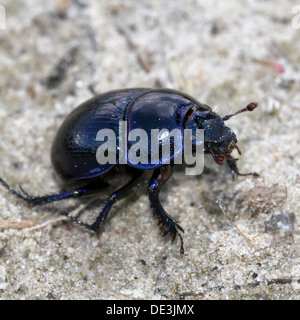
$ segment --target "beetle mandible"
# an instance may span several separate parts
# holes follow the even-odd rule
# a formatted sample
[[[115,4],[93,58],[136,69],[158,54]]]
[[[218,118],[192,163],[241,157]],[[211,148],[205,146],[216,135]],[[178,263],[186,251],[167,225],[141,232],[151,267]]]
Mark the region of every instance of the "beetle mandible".
[[[96,96],[82,104],[70,113],[61,126],[57,133],[52,146],[51,158],[54,169],[63,182],[62,192],[57,194],[42,196],[31,196],[20,187],[19,193],[0,177],[0,182],[12,193],[34,206],[46,204],[64,199],[81,197],[98,193],[109,186],[114,186],[117,190],[111,193],[102,209],[93,223],[89,224],[67,214],[73,221],[94,231],[98,234],[103,223],[113,205],[117,200],[126,195],[137,186],[145,170],[154,170],[148,185],[149,200],[155,216],[162,227],[165,235],[169,233],[173,241],[178,234],[181,241],[180,252],[184,253],[182,236],[179,231],[184,232],[183,228],[164,210],[159,198],[159,193],[171,175],[174,164],[174,155],[170,157],[170,162],[165,164],[162,158],[157,165],[125,164],[116,163],[99,165],[96,158],[96,154],[99,144],[95,138],[100,128],[108,128],[118,134],[119,126],[119,121],[127,121],[128,131],[138,127],[145,129],[148,134],[152,128],[172,130],[176,127],[180,130],[197,128],[204,129],[204,153],[211,155],[217,164],[222,165],[225,159],[233,175],[244,176],[248,175],[259,176],[254,172],[242,174],[237,168],[236,159],[231,156],[231,152],[235,149],[241,154],[235,133],[223,123],[237,114],[246,111],[252,111],[257,107],[257,103],[253,102],[237,112],[228,115],[222,118],[208,106],[199,102],[187,94],[169,89],[135,88],[112,91]],[[125,184],[120,187],[120,180],[126,180]]]

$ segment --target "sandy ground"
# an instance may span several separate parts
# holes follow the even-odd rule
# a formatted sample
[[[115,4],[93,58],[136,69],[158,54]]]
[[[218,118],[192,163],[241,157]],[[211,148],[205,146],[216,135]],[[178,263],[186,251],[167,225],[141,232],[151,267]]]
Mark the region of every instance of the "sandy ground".
[[[164,239],[152,216],[147,197],[143,190],[116,205],[99,238],[83,228],[65,220],[59,213],[78,209],[85,203],[72,201],[51,206],[31,208],[0,187],[0,298],[5,299],[299,299],[300,279],[300,204],[300,80],[299,73],[300,51],[300,32],[291,10],[297,1],[216,1],[182,0],[162,1],[103,0],[99,1],[68,0],[36,1],[5,0],[0,3],[6,8],[6,29],[0,31],[0,175],[16,187],[20,184],[30,193],[42,195],[58,192],[58,184],[51,165],[49,153],[54,136],[65,116],[79,104],[98,92],[127,87],[167,87],[184,91],[218,110],[221,115],[240,108],[251,101],[259,101],[259,108],[253,113],[240,115],[227,124],[236,132],[243,155],[238,162],[241,171],[257,171],[262,178],[241,177],[232,182],[228,168],[218,166],[208,159],[205,175],[189,177],[178,171],[163,191],[161,198],[167,211],[178,220],[184,229],[185,256],[180,255],[178,239],[172,245],[168,236]],[[84,218],[90,222],[101,208],[95,204],[84,209]],[[221,203],[230,221],[216,204],[216,200]]]

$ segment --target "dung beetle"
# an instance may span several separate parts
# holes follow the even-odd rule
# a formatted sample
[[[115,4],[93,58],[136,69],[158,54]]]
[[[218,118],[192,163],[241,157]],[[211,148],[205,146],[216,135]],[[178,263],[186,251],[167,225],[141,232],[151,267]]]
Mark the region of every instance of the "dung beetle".
[[[153,128],[160,129],[165,128],[169,130],[176,128],[180,130],[200,128],[204,130],[204,153],[211,155],[219,166],[226,160],[233,175],[248,175],[259,176],[254,172],[241,174],[237,168],[236,161],[230,154],[235,149],[241,154],[235,133],[223,123],[227,120],[243,111],[252,111],[257,107],[257,103],[253,102],[237,112],[226,116],[222,118],[208,106],[199,102],[187,94],[169,89],[134,88],[112,91],[96,96],[77,107],[65,120],[58,131],[51,150],[51,158],[54,169],[63,182],[63,188],[61,193],[43,196],[32,196],[25,192],[21,186],[19,192],[15,190],[0,177],[0,182],[12,193],[34,206],[41,205],[70,198],[77,198],[95,194],[110,186],[116,189],[108,198],[98,216],[92,224],[85,223],[67,213],[65,214],[77,223],[98,233],[113,204],[119,199],[135,189],[139,183],[145,170],[153,170],[148,186],[149,200],[155,216],[162,227],[165,235],[169,233],[173,241],[177,234],[180,238],[181,244],[180,252],[184,253],[182,236],[179,231],[184,232],[183,228],[165,211],[159,199],[159,192],[171,176],[172,168],[175,164],[173,154],[168,163],[162,159],[156,164],[120,164],[119,158],[115,164],[105,163],[100,165],[96,156],[99,146],[99,142],[96,138],[97,134],[101,128],[108,128],[116,133],[116,138],[120,144],[120,138],[118,134],[120,121],[126,121],[129,130],[142,127],[147,133]],[[150,147],[147,154],[151,154]]]

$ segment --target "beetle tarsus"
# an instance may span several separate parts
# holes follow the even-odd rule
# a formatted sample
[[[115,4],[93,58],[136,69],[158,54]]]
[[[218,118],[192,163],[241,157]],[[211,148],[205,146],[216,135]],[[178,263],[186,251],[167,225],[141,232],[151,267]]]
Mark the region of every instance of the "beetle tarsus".
[[[179,231],[184,232],[183,228],[176,222],[176,220],[169,215],[167,213],[162,206],[159,199],[159,193],[164,184],[166,183],[171,175],[171,166],[165,166],[154,170],[151,180],[150,180],[148,189],[150,204],[153,209],[154,214],[158,221],[158,225],[161,225],[164,231],[163,237],[169,233],[171,237],[173,243],[178,233],[181,243],[180,251],[183,255],[184,252],[182,235],[180,235]]]
[[[233,181],[235,177],[235,175],[242,176],[247,176],[251,175],[255,177],[260,177],[260,175],[258,173],[254,172],[244,173],[240,173],[238,168],[236,164],[236,160],[234,159],[230,160],[227,160],[227,162],[231,170],[232,178]]]
[[[0,183],[10,192],[16,196],[20,199],[27,201],[28,201],[28,198],[25,194],[25,196],[21,193],[12,188],[6,181],[1,178],[0,179]],[[21,191],[22,193],[22,188]]]

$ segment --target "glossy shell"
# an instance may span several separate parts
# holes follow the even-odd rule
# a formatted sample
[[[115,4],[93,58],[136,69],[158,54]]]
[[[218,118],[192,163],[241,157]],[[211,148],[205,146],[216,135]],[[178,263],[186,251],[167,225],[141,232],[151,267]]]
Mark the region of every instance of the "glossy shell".
[[[51,157],[54,168],[58,175],[66,181],[75,181],[94,178],[105,174],[117,165],[111,164],[100,165],[97,161],[96,152],[102,142],[96,141],[96,137],[99,130],[105,128],[111,129],[115,132],[118,146],[119,125],[119,121],[123,120],[127,122],[127,126],[128,132],[136,128],[145,130],[149,138],[151,137],[151,129],[167,129],[170,131],[176,128],[182,131],[184,128],[184,122],[190,110],[211,111],[209,107],[198,102],[191,97],[185,94],[174,90],[166,89],[151,89],[140,88],[136,89],[128,89],[108,92],[95,97],[87,101],[75,109],[65,120],[58,131],[53,144],[51,153]],[[147,170],[153,169],[161,166],[165,164],[165,159],[160,159],[158,164],[133,164],[128,161],[128,165],[138,169]],[[171,154],[171,160],[177,155]],[[151,152],[149,142],[149,156]],[[132,145],[128,144],[128,151]]]

